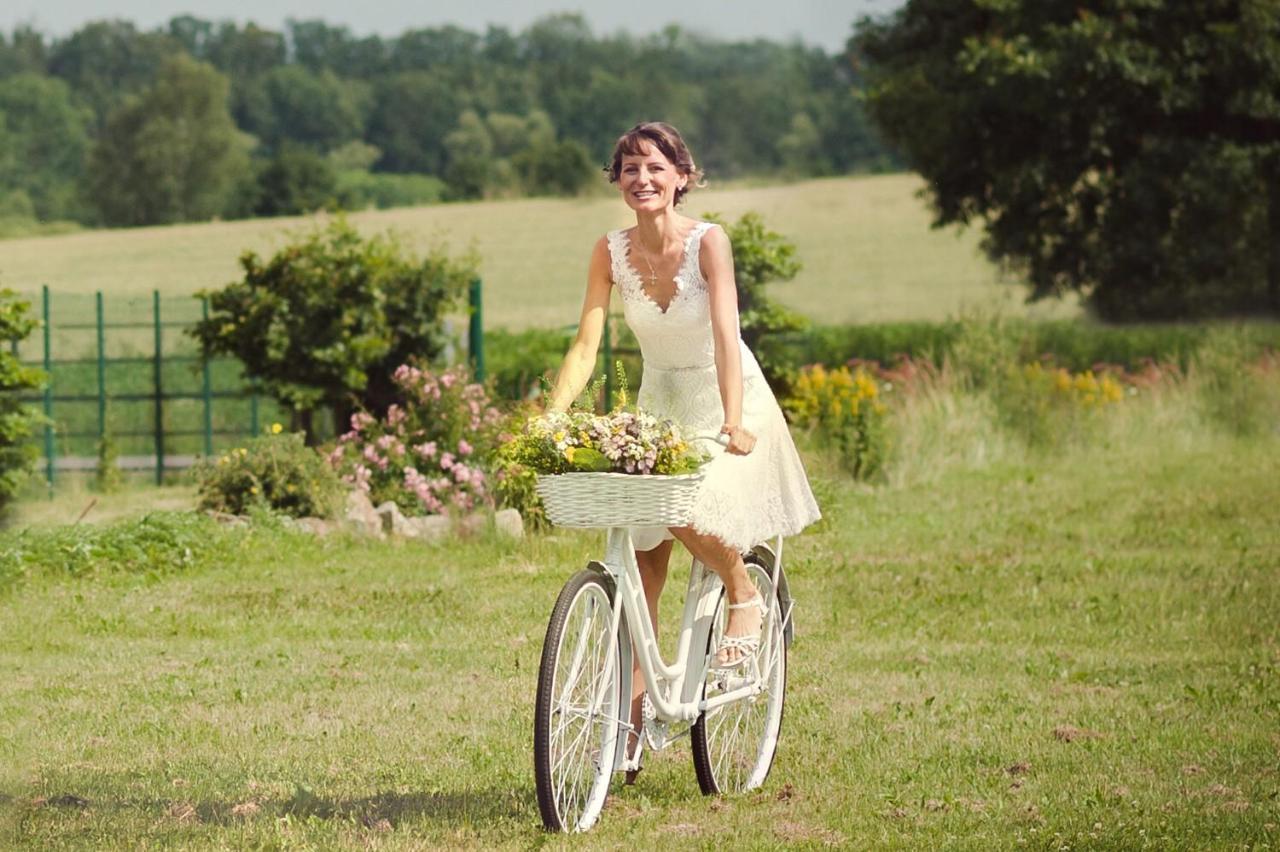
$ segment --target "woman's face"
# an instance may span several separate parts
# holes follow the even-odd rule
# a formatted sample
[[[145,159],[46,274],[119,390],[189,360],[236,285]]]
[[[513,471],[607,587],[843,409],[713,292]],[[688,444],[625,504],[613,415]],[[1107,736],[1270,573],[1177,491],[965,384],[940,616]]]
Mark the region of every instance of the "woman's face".
[[[641,154],[623,154],[618,182],[624,200],[633,210],[654,212],[673,207],[677,189],[683,189],[687,182],[687,176],[680,174],[676,166],[653,145],[645,145]]]

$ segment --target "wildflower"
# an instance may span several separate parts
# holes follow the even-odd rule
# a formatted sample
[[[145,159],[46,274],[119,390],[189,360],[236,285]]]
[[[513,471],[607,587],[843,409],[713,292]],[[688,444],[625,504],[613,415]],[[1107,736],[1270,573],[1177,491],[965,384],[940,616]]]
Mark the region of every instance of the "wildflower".
[[[473,446],[464,439],[460,439],[458,445],[458,454],[462,456],[469,456],[473,451]]]
[[[272,423],[270,428],[271,434],[280,434],[283,430],[282,424],[276,422]]]

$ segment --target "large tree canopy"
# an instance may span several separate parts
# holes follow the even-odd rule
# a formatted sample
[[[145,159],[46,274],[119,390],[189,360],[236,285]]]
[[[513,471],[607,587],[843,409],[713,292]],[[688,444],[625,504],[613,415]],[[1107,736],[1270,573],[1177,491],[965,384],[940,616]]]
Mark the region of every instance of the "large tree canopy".
[[[911,0],[887,20],[862,20],[849,44],[849,55],[866,75],[868,110],[887,138],[926,179],[939,224],[984,222],[987,253],[1026,274],[1035,299],[1078,289],[1101,315],[1112,318],[1205,316],[1280,311],[1280,0]]]

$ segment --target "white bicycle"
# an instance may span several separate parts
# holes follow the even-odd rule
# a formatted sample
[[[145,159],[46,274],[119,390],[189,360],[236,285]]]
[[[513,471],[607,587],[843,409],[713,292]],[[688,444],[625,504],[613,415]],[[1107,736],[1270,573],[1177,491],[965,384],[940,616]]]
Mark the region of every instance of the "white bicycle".
[[[539,489],[553,524],[608,529],[605,559],[591,562],[567,581],[553,608],[544,643],[539,673],[534,730],[534,765],[539,808],[545,826],[552,831],[586,831],[595,824],[604,805],[613,773],[637,769],[644,745],[659,751],[689,733],[698,783],[703,794],[738,793],[759,787],[767,778],[776,753],[783,714],[792,604],[782,566],[782,538],[756,547],[743,557],[749,574],[766,605],[759,649],[747,662],[726,671],[711,664],[728,616],[722,582],[696,559],[692,562],[674,664],[663,661],[648,612],[629,526],[683,526],[702,475],[651,476],[605,473],[582,473],[540,478]],[[643,730],[636,730],[630,719],[634,649],[648,696]],[[628,758],[627,740],[632,732],[644,740]]]

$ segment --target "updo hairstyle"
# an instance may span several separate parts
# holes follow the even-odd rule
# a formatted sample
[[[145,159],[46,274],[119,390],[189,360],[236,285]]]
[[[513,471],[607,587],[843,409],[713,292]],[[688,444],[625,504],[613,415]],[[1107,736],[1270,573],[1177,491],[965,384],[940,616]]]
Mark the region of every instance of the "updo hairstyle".
[[[615,144],[610,164],[604,168],[611,184],[619,180],[624,155],[643,155],[647,146],[652,145],[674,164],[679,173],[690,178],[684,188],[676,189],[675,204],[679,205],[691,187],[701,187],[705,185],[702,171],[696,166],[689,148],[676,128],[664,122],[641,122],[620,136]]]

